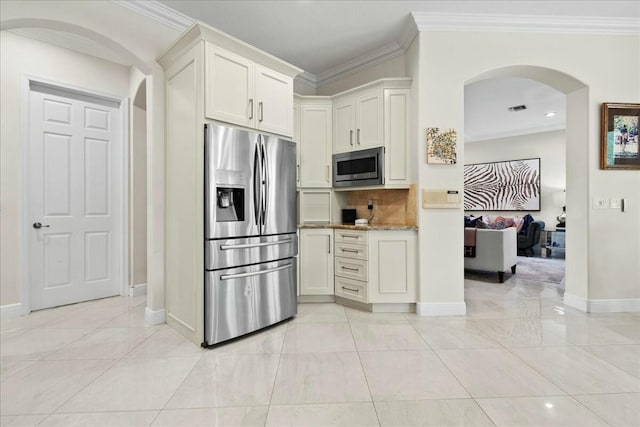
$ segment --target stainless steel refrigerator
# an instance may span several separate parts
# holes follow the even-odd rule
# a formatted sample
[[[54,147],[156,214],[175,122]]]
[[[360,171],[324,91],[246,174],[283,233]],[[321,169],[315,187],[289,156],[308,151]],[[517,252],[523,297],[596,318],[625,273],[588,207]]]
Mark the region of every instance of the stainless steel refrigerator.
[[[296,144],[289,140],[216,124],[206,124],[205,129],[205,308],[205,344],[212,345],[255,331],[293,316],[297,313],[297,266],[295,257],[298,251],[296,200]]]

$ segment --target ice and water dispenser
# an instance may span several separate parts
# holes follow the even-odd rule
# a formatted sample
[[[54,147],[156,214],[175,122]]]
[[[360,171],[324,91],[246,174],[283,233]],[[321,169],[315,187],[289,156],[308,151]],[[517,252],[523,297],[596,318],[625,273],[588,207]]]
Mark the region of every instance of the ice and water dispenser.
[[[245,208],[244,204],[245,200],[244,195],[244,188],[237,188],[216,186],[217,199],[216,208],[216,221],[219,222],[240,221],[244,221],[245,212]]]

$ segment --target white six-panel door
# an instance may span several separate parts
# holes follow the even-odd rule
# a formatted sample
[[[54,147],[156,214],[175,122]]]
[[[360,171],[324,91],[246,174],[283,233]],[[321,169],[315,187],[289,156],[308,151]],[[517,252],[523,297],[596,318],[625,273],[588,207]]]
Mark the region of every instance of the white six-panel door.
[[[33,310],[100,298],[119,294],[122,277],[122,214],[121,210],[122,148],[121,114],[116,103],[48,88],[32,87],[30,93],[28,181],[29,255],[30,305]]]

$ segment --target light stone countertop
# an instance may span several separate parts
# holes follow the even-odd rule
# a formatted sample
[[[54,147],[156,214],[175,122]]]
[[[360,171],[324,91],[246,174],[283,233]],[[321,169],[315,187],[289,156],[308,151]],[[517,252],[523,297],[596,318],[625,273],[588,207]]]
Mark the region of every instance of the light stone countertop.
[[[298,224],[298,229],[335,229],[358,230],[362,231],[373,230],[403,230],[418,231],[418,226],[402,225],[398,225],[388,224],[360,226],[345,224],[330,224],[308,223],[303,224]]]

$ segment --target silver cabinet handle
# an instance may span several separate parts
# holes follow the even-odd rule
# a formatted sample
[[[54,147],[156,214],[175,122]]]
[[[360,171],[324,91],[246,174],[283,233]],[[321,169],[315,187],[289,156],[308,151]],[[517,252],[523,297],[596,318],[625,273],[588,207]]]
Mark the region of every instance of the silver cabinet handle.
[[[249,100],[249,119],[252,120],[253,118],[253,113],[254,105],[253,100],[251,97]]]
[[[359,270],[359,268],[351,268],[349,267],[341,266],[341,269],[351,271],[358,272]]]
[[[342,285],[342,289],[343,289],[354,292],[359,292],[359,289],[354,289],[343,286]]]
[[[292,239],[286,239],[284,240],[271,242],[253,243],[246,244],[228,245],[221,245],[220,248],[221,250],[242,249],[261,247],[287,244],[292,242]]]
[[[360,237],[355,235],[342,234],[340,235],[344,238],[350,238],[357,239]]]
[[[331,254],[331,237],[330,235],[326,236],[328,237],[328,253]]]
[[[37,222],[32,225],[34,229],[47,228],[51,227],[49,226],[51,225],[44,225],[39,222]]]
[[[350,130],[350,145],[353,146],[353,130]]]
[[[263,122],[263,112],[264,106],[263,108],[263,103],[261,100],[258,104],[259,108],[259,122]]]
[[[348,249],[341,248],[341,251],[344,252],[353,253],[357,254],[359,252],[358,250]]]
[[[292,264],[290,263],[285,265],[278,267],[270,269],[253,272],[235,274],[227,275],[221,275],[219,280],[228,280],[238,278],[248,277],[267,274],[269,273],[291,268]]]
[[[299,182],[300,182],[300,165],[298,165],[300,164],[296,165],[296,181]]]
[[[360,129],[357,129],[357,144],[360,145]]]

